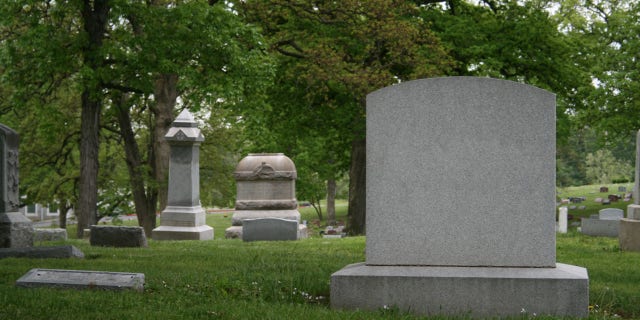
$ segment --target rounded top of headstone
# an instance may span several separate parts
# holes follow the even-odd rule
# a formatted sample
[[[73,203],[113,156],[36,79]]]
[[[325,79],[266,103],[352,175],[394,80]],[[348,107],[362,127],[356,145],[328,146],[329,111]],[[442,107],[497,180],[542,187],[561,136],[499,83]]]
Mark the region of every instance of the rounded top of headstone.
[[[234,175],[237,180],[293,180],[297,178],[296,168],[292,160],[282,153],[250,153],[237,164]]]

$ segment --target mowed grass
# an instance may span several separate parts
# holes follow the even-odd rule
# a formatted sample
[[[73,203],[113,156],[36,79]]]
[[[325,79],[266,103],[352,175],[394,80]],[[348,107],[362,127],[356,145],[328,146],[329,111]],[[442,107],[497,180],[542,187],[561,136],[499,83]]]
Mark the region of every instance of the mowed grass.
[[[607,205],[595,202],[595,198],[600,198],[607,199],[609,195],[619,195],[624,198],[625,192],[618,191],[618,187],[624,187],[627,189],[626,193],[630,193],[634,183],[625,183],[623,184],[613,184],[591,185],[573,187],[557,188],[557,195],[558,201],[572,197],[585,197],[586,201],[579,203],[562,204],[562,206],[570,207],[575,206],[575,209],[570,208],[568,212],[573,218],[569,220],[569,223],[579,223],[582,217],[588,217],[593,214],[597,214],[599,210],[607,208],[618,208],[624,210],[626,213],[626,207],[634,201],[627,202],[620,200]],[[600,192],[600,187],[608,187],[609,191],[607,192]],[[584,209],[578,209],[582,206],[587,207]]]
[[[420,319],[392,308],[369,311],[342,311],[329,309],[330,275],[348,264],[365,261],[365,237],[351,237],[340,239],[324,239],[319,237],[315,225],[310,239],[286,242],[246,242],[224,239],[224,229],[231,224],[231,214],[209,214],[206,222],[215,228],[216,239],[212,241],[149,241],[149,248],[107,248],[90,246],[87,240],[71,239],[65,242],[49,243],[45,245],[73,244],[85,253],[85,259],[1,259],[0,267],[0,319]],[[557,262],[587,267],[590,278],[590,319],[640,318],[640,253],[619,252],[617,239],[584,236],[572,230],[569,234],[557,235]],[[95,290],[29,289],[15,287],[15,281],[32,268],[47,268],[145,273],[145,292],[115,292]],[[310,221],[318,218],[312,210],[306,208],[302,210],[303,219]],[[338,219],[343,219],[346,211],[341,208]],[[515,319],[527,319],[526,314]],[[539,316],[535,319],[554,319]]]

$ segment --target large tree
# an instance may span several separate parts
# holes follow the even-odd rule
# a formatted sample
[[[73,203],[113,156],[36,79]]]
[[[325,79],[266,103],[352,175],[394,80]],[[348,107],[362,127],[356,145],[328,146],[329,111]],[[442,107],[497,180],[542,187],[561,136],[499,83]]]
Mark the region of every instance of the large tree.
[[[156,222],[157,199],[163,199],[161,190],[166,189],[166,176],[169,152],[163,137],[173,118],[179,96],[184,107],[202,111],[203,115],[213,114],[211,108],[229,104],[251,103],[250,95],[261,91],[262,83],[268,80],[269,66],[265,62],[259,34],[240,21],[227,2],[209,1],[174,1],[156,0],[147,2],[131,1],[46,1],[24,0],[1,4],[2,46],[1,57],[7,68],[2,68],[2,89],[10,99],[1,105],[7,110],[17,110],[16,103],[27,100],[29,108],[38,108],[48,103],[64,81],[69,95],[76,95],[81,126],[78,132],[80,164],[78,205],[79,237],[84,227],[95,222],[97,216],[96,207],[101,194],[111,194],[108,189],[119,189],[123,186],[102,184],[98,174],[99,155],[106,155],[106,148],[100,149],[100,141],[115,138],[122,143],[130,177],[131,192],[124,193],[133,197],[140,223],[150,233]],[[110,149],[109,170],[121,158]],[[60,108],[73,108],[70,104],[58,104]],[[213,122],[226,120],[217,117]]]
[[[250,114],[266,120],[269,125],[274,125],[270,116],[281,115],[283,135],[292,135],[301,139],[293,142],[297,147],[308,140],[301,134],[296,134],[300,128],[311,128],[302,132],[313,134],[311,140],[331,131],[322,129],[330,126],[335,133],[333,143],[316,151],[318,167],[326,167],[326,161],[331,159],[330,153],[336,152],[336,161],[342,165],[341,170],[348,168],[350,176],[349,217],[348,229],[353,233],[360,234],[365,232],[365,99],[368,92],[405,80],[445,74],[452,62],[438,40],[424,21],[418,18],[416,7],[405,1],[374,0],[370,1],[257,1],[244,1],[240,11],[246,19],[261,26],[273,52],[279,54],[280,60],[277,85],[270,101],[270,111]],[[350,153],[350,161],[344,161],[344,153]]]

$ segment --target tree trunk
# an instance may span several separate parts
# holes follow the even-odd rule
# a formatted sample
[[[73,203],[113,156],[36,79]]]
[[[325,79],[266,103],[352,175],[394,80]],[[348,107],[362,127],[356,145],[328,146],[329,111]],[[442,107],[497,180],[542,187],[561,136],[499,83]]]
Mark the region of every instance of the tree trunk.
[[[59,200],[59,228],[66,229],[67,223],[66,223],[68,211],[72,208],[67,201],[63,200]]]
[[[84,229],[97,222],[97,205],[99,158],[99,143],[100,119],[102,104],[101,93],[102,89],[98,79],[86,77],[81,98],[81,127],[79,195],[77,209],[78,225],[77,234],[78,238],[82,238]],[[87,35],[87,42],[83,49],[83,62],[85,67],[97,74],[103,63],[103,58],[100,51],[105,36],[110,6],[110,0],[84,0],[82,10],[83,28]]]
[[[78,209],[77,215],[78,219],[77,238],[83,238],[84,230],[97,222],[97,203],[98,185],[97,185],[99,165],[99,139],[101,103],[89,97],[94,94],[86,90],[82,95],[81,130],[80,155],[80,171]]]
[[[327,182],[327,213],[328,225],[332,225],[332,226],[336,224],[335,199],[336,195],[336,179],[329,179]]]
[[[351,162],[349,176],[350,177],[349,188],[348,229],[348,233],[355,235],[361,235],[366,233],[366,141],[364,138],[352,141]]]
[[[157,196],[158,192],[156,186],[150,186],[148,191],[145,188],[145,173],[143,170],[142,162],[143,162],[131,123],[130,111],[125,103],[120,103],[117,107],[117,116],[120,129],[120,134],[123,139],[127,165],[130,179],[131,188],[134,200],[135,209],[139,225],[144,228],[145,234],[151,235],[156,226],[156,214]]]
[[[158,184],[158,191],[159,209],[163,211],[167,204],[168,180],[168,174],[170,154],[170,147],[164,138],[173,120],[173,113],[178,93],[177,86],[178,76],[174,74],[160,74],[155,81],[154,96],[156,104],[153,110],[155,117],[155,122],[153,130],[153,139],[152,143],[155,174],[154,177]]]

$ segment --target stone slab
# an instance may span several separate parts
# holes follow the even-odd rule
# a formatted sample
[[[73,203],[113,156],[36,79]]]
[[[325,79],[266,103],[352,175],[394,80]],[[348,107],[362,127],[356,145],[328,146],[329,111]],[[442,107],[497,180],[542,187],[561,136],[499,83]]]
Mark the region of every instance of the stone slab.
[[[366,167],[367,182],[366,263],[373,265],[405,265],[555,267],[555,94],[529,85],[497,79],[466,77],[452,77],[410,81],[378,90],[367,96],[367,146]]]
[[[619,232],[620,220],[606,220],[586,218],[582,218],[581,223],[581,233],[592,236],[618,237]]]
[[[162,212],[160,217],[161,225],[166,226],[189,227],[194,227],[204,225],[206,224],[206,214],[204,210],[201,206],[187,207],[189,206],[167,206]]]
[[[16,286],[29,288],[44,287],[50,287],[76,289],[92,289],[115,290],[133,290],[141,292],[144,290],[144,274],[140,273],[107,272],[97,271],[73,270],[48,269],[32,269],[16,281]]]
[[[300,213],[296,210],[235,210],[232,216],[232,226],[240,226],[243,224],[243,220],[251,219],[270,218],[275,218],[291,220],[300,221]]]
[[[6,213],[0,213],[0,248],[14,248],[29,247],[33,246],[34,240],[34,229],[32,221],[19,212],[10,212]]]
[[[275,218],[265,218],[261,219],[252,219],[244,220],[242,228],[242,237],[243,241],[275,241],[298,240],[300,236],[301,229],[304,229],[304,237],[306,237],[306,226],[299,224],[296,220],[292,220]]]
[[[214,229],[206,224],[201,226],[193,227],[160,226],[152,231],[152,238],[155,240],[213,240],[214,236]]]
[[[143,227],[127,226],[110,226],[92,225],[90,235],[90,244],[93,246],[122,247],[148,247],[146,236]]]
[[[368,266],[362,263],[347,266],[331,276],[331,308],[377,310],[386,307],[396,307],[403,311],[429,316],[436,315],[484,317],[492,317],[522,316],[524,310],[527,314],[582,317],[588,316],[589,295],[588,276],[586,269],[572,265],[559,264],[554,268],[511,268],[489,267],[432,267],[410,266]]]
[[[64,241],[68,239],[67,230],[62,228],[34,228],[34,242],[51,241]]]
[[[627,219],[625,218],[620,220],[619,233],[619,243],[621,251],[633,251],[640,252],[640,220]]]
[[[12,257],[19,258],[36,258],[40,259],[57,258],[84,258],[83,252],[75,246],[67,245],[63,246],[43,247],[8,248],[0,248],[0,258],[8,258]]]

